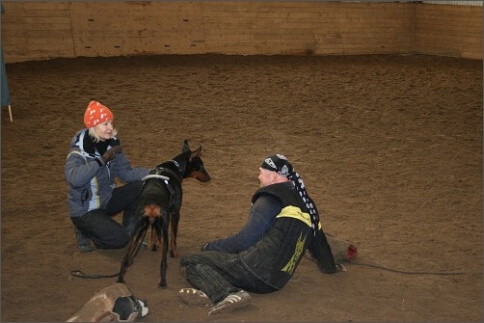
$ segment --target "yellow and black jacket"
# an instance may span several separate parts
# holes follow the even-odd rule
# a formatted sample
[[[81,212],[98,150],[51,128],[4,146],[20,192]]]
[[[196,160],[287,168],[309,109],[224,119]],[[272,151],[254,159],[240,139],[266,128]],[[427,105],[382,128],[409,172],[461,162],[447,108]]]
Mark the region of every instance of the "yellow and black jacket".
[[[259,189],[252,198],[253,205],[262,196],[269,195],[277,198],[281,206],[280,211],[275,217],[270,227],[257,243],[239,253],[240,258],[250,271],[268,285],[276,289],[280,289],[287,283],[294,273],[307,248],[322,272],[329,273],[337,272],[332,253],[323,231],[320,226],[315,236],[313,234],[309,212],[294,188],[286,183],[280,183],[267,186]]]

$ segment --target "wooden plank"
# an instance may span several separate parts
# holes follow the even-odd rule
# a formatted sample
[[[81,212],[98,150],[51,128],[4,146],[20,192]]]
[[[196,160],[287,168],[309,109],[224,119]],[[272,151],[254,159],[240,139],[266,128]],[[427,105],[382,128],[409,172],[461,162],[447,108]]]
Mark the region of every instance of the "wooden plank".
[[[31,46],[32,53],[39,53],[34,46],[50,45],[47,57],[57,50],[60,55],[65,55],[65,47],[70,45],[72,49],[70,56],[83,55],[123,55],[137,53],[173,53],[178,49],[184,52],[198,52],[202,49],[211,52],[222,49],[229,53],[239,52],[268,53],[286,52],[302,53],[309,50],[322,54],[332,53],[383,52],[393,51],[398,48],[405,53],[416,48],[425,53],[425,46],[445,46],[453,53],[457,46],[467,53],[482,52],[482,7],[447,6],[425,5],[408,3],[344,2],[297,2],[210,1],[188,2],[166,1],[90,2],[33,2],[4,2],[6,13],[2,17],[2,42],[8,50],[5,54],[7,60],[24,55],[14,53],[17,45],[23,54]],[[477,43],[481,46],[472,50]]]

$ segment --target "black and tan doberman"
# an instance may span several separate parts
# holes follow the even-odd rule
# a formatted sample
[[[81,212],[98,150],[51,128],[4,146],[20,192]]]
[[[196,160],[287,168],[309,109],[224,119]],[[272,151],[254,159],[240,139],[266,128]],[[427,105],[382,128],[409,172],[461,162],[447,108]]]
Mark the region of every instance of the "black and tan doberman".
[[[127,269],[132,263],[146,235],[148,228],[151,227],[151,241],[149,250],[156,251],[162,248],[162,257],[160,267],[160,279],[158,283],[159,288],[167,286],[166,276],[167,266],[167,255],[169,251],[171,257],[177,257],[177,234],[183,195],[182,188],[183,178],[192,177],[202,182],[210,181],[211,177],[206,170],[200,155],[202,146],[192,152],[189,146],[188,140],[185,140],[182,149],[182,153],[172,159],[158,165],[152,173],[144,178],[144,182],[141,191],[136,211],[137,221],[125,256],[123,260],[117,281],[123,283]],[[170,231],[170,238],[168,244],[168,231]]]

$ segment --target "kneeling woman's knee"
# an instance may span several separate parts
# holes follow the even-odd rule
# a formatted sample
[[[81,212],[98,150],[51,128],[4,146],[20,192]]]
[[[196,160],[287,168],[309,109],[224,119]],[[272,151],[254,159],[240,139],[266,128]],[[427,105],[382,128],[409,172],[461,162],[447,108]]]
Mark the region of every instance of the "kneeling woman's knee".
[[[102,249],[120,249],[125,247],[129,242],[130,238],[126,232],[124,231],[126,230],[120,230],[118,233],[109,237],[104,237],[104,239],[98,239],[95,243],[97,248]]]
[[[122,248],[126,246],[130,241],[130,237],[127,233],[123,232],[123,233],[119,235],[116,241],[116,248]]]

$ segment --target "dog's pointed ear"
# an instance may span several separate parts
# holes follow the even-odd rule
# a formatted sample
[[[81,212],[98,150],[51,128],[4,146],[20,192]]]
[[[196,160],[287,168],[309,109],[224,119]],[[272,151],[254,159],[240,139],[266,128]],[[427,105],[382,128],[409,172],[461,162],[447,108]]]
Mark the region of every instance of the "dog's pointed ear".
[[[191,152],[190,159],[194,158],[194,157],[202,155],[201,154],[202,148],[201,144],[197,149]]]
[[[190,152],[190,148],[189,144],[188,139],[185,139],[184,142],[182,149],[182,153],[186,153]]]

